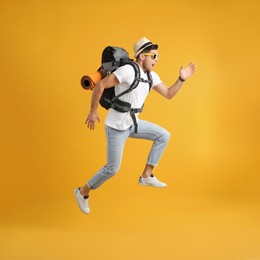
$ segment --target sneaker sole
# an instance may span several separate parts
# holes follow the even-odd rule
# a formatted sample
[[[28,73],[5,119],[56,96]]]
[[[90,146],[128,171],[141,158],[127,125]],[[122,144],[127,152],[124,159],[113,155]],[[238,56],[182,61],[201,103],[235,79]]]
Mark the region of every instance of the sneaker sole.
[[[139,182],[138,184],[142,186],[150,187],[148,186],[152,187],[157,188],[166,188],[167,186],[168,185],[162,186],[156,186],[148,184],[146,184]]]

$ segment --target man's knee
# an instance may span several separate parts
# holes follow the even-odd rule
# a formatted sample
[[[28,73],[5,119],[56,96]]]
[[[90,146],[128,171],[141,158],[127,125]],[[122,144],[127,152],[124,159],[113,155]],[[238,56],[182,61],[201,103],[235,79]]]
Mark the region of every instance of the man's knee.
[[[164,142],[168,143],[169,140],[171,136],[170,132],[164,129],[164,131],[162,133],[161,138],[160,138],[162,142]]]
[[[118,173],[119,169],[120,166],[116,165],[107,165],[104,167],[104,171],[105,175],[107,175],[109,178],[114,176]]]

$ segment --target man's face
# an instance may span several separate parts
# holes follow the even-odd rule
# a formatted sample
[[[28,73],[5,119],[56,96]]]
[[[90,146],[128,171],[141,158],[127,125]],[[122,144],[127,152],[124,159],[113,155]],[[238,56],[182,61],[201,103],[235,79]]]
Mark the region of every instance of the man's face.
[[[143,65],[144,69],[148,71],[152,71],[155,65],[158,61],[159,56],[158,54],[158,50],[151,50],[150,52],[144,53],[143,52],[144,58]]]

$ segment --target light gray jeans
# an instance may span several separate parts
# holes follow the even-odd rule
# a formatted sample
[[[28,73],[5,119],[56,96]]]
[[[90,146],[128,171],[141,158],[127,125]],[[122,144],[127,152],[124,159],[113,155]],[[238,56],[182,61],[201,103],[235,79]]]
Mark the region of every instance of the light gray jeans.
[[[134,133],[134,125],[125,130],[117,130],[107,126],[105,126],[106,133],[107,147],[107,164],[98,171],[88,182],[88,186],[92,189],[96,189],[101,185],[107,180],[115,175],[119,170],[122,160],[124,146],[126,141],[128,137],[133,138],[150,140],[154,142],[153,143],[147,161],[147,165],[157,166],[160,159],[165,149],[170,137],[170,133],[163,128],[157,125],[147,121],[143,120],[138,120],[138,133]],[[135,150],[138,152],[139,149]]]

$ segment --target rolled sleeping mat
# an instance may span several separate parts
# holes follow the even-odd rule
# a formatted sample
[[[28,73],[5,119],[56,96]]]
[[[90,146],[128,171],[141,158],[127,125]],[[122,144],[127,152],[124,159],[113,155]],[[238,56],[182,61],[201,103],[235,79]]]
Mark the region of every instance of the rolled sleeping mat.
[[[84,75],[81,79],[81,85],[84,89],[88,90],[92,90],[94,88],[98,81],[100,81],[102,78],[102,72],[100,71],[96,71],[98,72],[95,72],[89,75]]]

